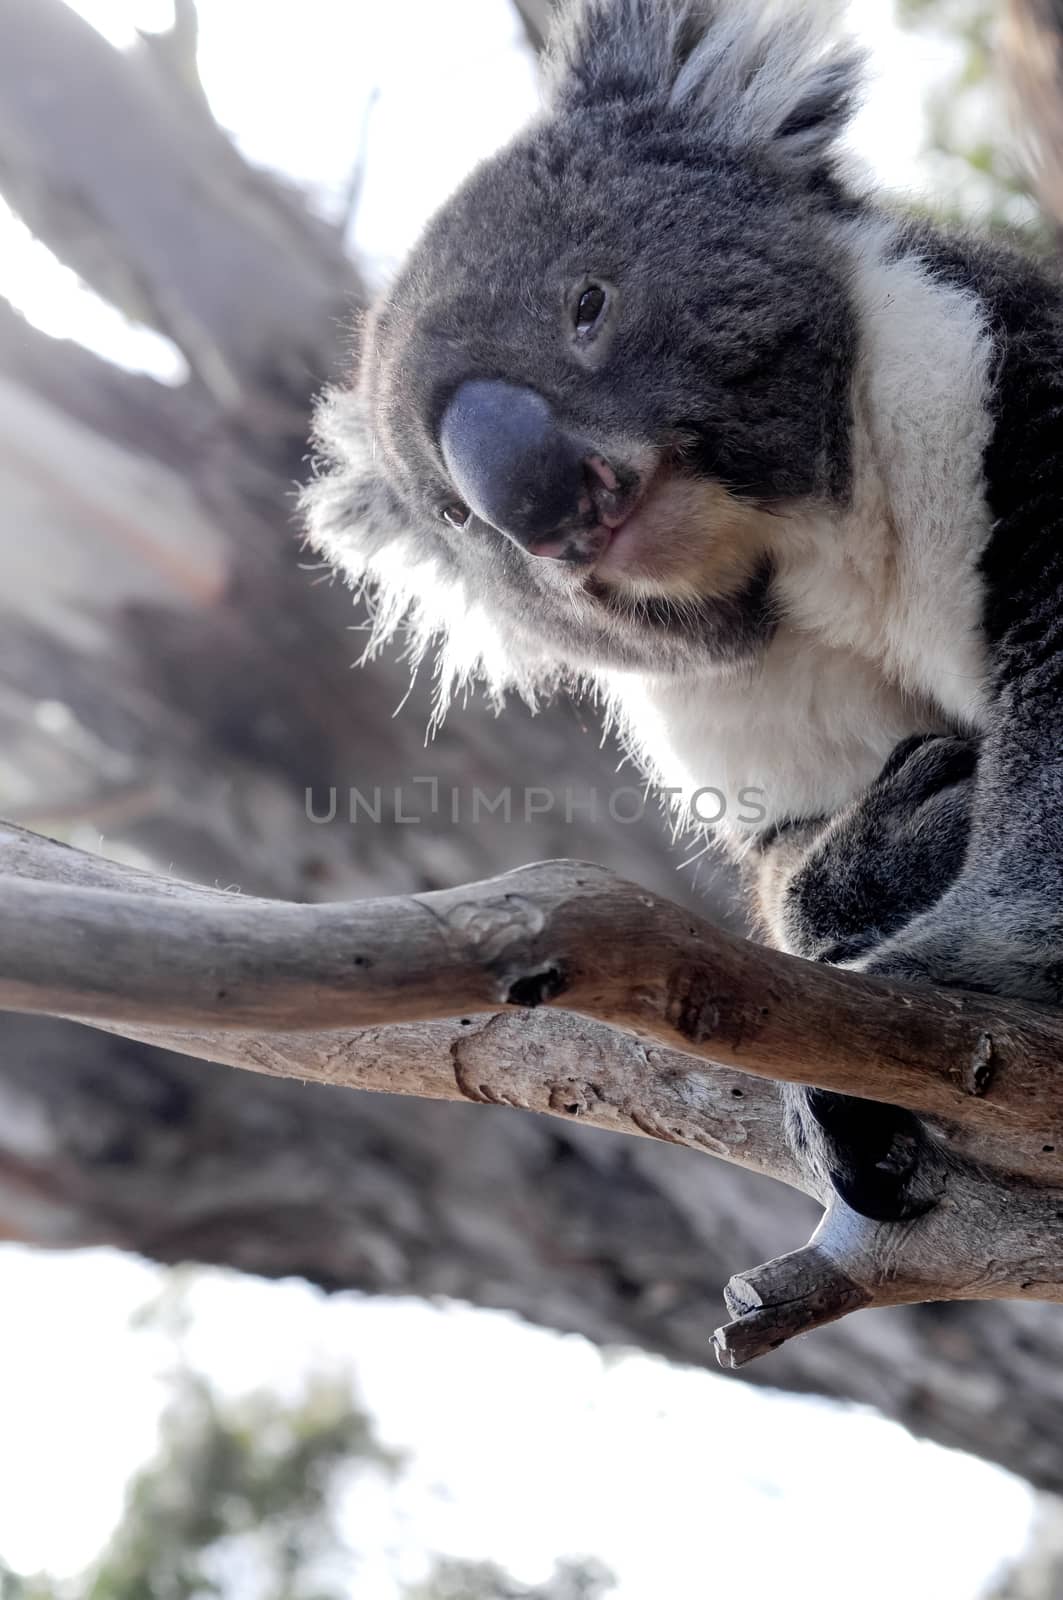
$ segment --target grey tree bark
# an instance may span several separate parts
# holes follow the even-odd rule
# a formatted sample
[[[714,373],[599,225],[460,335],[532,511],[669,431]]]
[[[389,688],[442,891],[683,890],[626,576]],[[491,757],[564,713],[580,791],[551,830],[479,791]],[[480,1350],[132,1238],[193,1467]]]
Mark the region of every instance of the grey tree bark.
[[[516,8],[523,25],[530,44],[536,51],[543,47],[548,33],[553,7],[550,0],[515,0]]]
[[[298,900],[437,888],[546,856],[594,857],[670,899],[690,890],[663,833],[551,812],[522,829],[486,815],[477,828],[452,828],[444,811],[421,826],[317,826],[306,817],[306,789],[405,787],[408,810],[419,807],[412,777],[433,772],[448,787],[607,787],[613,771],[589,712],[567,706],[534,720],[515,707],[500,723],[476,706],[452,718],[430,753],[423,752],[424,699],[392,718],[407,678],[394,663],[351,673],[359,647],[349,597],[304,568],[290,517],[290,485],[302,473],[309,397],[343,353],[337,329],[364,293],[339,236],[279,183],[246,167],[213,123],[195,77],[186,5],[183,30],[119,57],[57,0],[6,0],[0,72],[0,189],[40,236],[104,295],[177,342],[192,374],[180,390],[125,375],[0,313],[0,478],[4,490],[0,646],[0,812],[150,859],[203,881]],[[0,1020],[0,1235],[54,1246],[109,1242],[167,1261],[193,1258],[373,1292],[447,1294],[694,1363],[707,1361],[723,1285],[736,1263],[777,1255],[806,1239],[816,1207],[797,1194],[690,1152],[505,1111],[403,1101],[234,1074],[73,1025],[10,1016]],[[752,1380],[861,1400],[941,1441],[984,1453],[1050,1488],[1063,1489],[1063,1321],[1056,1307],[1020,1304],[881,1310],[793,1343],[750,1370]],[[738,921],[719,888],[710,903]]]

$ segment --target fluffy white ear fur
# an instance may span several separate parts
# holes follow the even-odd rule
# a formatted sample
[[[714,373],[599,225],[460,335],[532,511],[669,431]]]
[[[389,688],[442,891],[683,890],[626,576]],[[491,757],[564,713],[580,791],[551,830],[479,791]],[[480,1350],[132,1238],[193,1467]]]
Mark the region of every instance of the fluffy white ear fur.
[[[475,681],[485,686],[492,701],[499,707],[507,691],[516,691],[533,706],[556,691],[563,676],[554,660],[518,654],[498,623],[440,563],[424,555],[423,544],[409,529],[409,516],[374,468],[371,443],[362,418],[360,397],[355,390],[336,388],[326,391],[315,408],[313,474],[299,501],[309,544],[345,576],[365,605],[369,631],[362,659],[370,659],[397,635],[405,640],[403,655],[415,673],[426,659],[433,661],[434,683],[432,726],[438,725],[452,699]]]
[[[818,164],[842,133],[856,105],[862,86],[864,53],[839,34],[837,0],[578,0],[561,12],[549,54],[548,86],[555,103],[604,100],[642,93],[685,109],[708,137],[737,147],[770,149],[779,159]]]

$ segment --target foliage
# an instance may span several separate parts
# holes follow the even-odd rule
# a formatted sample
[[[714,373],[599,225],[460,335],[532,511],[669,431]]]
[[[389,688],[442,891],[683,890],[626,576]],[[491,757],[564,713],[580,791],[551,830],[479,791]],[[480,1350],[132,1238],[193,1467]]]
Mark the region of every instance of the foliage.
[[[343,1384],[314,1378],[294,1405],[262,1392],[223,1404],[204,1378],[183,1367],[174,1377],[174,1395],[163,1419],[159,1452],[131,1481],[123,1520],[95,1568],[83,1582],[68,1587],[42,1576],[24,1580],[0,1567],[0,1600],[199,1600],[227,1594],[239,1575],[241,1592],[247,1592],[247,1574],[262,1575],[253,1585],[257,1600],[346,1600],[349,1586],[318,1577],[343,1556],[346,1547],[335,1529],[332,1504],[338,1472],[352,1463],[392,1470],[396,1461],[375,1442],[369,1423]]]
[[[1000,89],[994,78],[995,33],[1001,9],[996,0],[897,0],[898,21],[925,38],[937,40],[954,58],[955,64],[931,94],[927,105],[928,137],[927,158],[939,204],[958,218],[975,218],[981,225],[1004,229],[1036,227],[1038,211],[1022,172]]]
[[[445,1560],[439,1562],[426,1582],[407,1590],[406,1600],[603,1600],[613,1588],[611,1576],[596,1562],[563,1562],[558,1565],[552,1578],[542,1587],[529,1588],[516,1583],[494,1564],[470,1564]]]
[[[388,1459],[373,1441],[370,1425],[342,1386],[314,1379],[298,1404],[288,1407],[273,1396],[258,1394],[224,1408],[201,1376],[186,1372],[180,1375],[178,1396],[165,1418],[160,1456],[132,1481],[124,1520],[87,1589],[86,1600],[186,1600],[225,1592],[224,1567],[252,1562],[267,1575],[260,1600],[344,1600],[344,1589],[315,1583],[314,1572],[343,1547],[331,1520],[331,1491],[336,1472],[350,1460],[387,1465]],[[258,1548],[239,1551],[237,1540]]]
[[[16,1574],[0,1560],[0,1600],[60,1600],[60,1592],[50,1579],[43,1577],[27,1578]]]
[[[44,1575],[22,1577],[0,1562],[0,1600],[224,1600],[228,1595],[257,1600],[348,1600],[357,1553],[337,1527],[336,1506],[344,1482],[357,1472],[397,1473],[402,1460],[377,1442],[371,1424],[345,1382],[315,1376],[293,1402],[264,1391],[225,1401],[184,1358],[182,1341],[188,1325],[187,1275],[178,1270],[135,1321],[169,1335],[178,1354],[155,1457],[130,1480],[123,1519],[95,1566],[84,1578],[67,1584]],[[440,1559],[425,1580],[407,1591],[406,1600],[604,1600],[612,1581],[598,1564],[561,1563],[549,1583],[532,1589],[519,1584],[494,1565]]]

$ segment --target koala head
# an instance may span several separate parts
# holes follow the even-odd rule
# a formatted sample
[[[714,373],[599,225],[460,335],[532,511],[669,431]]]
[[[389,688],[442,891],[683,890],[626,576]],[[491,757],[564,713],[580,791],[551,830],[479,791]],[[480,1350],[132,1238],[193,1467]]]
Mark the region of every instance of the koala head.
[[[864,206],[840,181],[835,150],[859,85],[859,55],[832,42],[818,8],[747,0],[582,0],[564,14],[548,60],[546,110],[528,131],[477,170],[432,221],[389,292],[366,320],[357,387],[326,396],[318,417],[319,475],[306,494],[312,541],[379,594],[381,634],[410,614],[419,646],[441,634],[454,677],[473,670],[519,686],[616,667],[666,672],[727,668],[753,657],[771,634],[771,551],[787,507],[846,496],[854,334],[840,231]]]

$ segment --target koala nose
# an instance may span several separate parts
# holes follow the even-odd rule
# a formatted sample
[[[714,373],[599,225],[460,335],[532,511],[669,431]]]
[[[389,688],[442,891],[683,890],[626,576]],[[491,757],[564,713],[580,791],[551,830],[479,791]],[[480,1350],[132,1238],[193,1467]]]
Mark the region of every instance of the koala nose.
[[[558,426],[546,401],[532,390],[499,380],[468,380],[458,388],[448,405],[441,424],[440,443],[447,470],[459,495],[472,511],[532,554],[563,559],[567,547],[563,531],[595,521],[584,462],[589,446]]]

